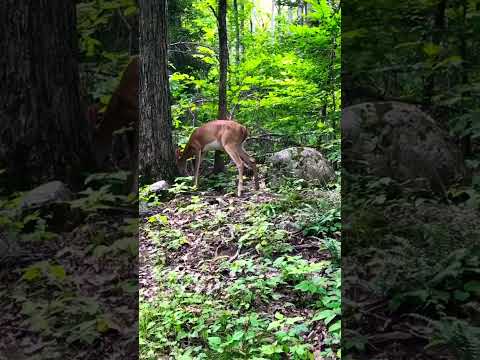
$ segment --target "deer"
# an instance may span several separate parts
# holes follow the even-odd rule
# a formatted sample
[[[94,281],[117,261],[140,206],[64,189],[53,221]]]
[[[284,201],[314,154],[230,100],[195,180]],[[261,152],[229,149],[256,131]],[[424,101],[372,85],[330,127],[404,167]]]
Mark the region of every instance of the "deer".
[[[129,150],[129,154],[133,154],[133,160],[129,165],[133,178],[129,182],[131,186],[131,191],[136,192],[138,188],[138,136],[137,136],[139,120],[139,102],[138,98],[139,90],[139,58],[135,55],[127,66],[122,76],[119,84],[112,95],[101,121],[98,120],[98,115],[99,107],[94,105],[89,107],[87,116],[90,122],[94,124],[94,144],[95,160],[98,168],[103,168],[109,156],[112,152],[113,135],[115,131],[128,126],[133,126],[134,130],[131,146]]]
[[[245,151],[243,145],[248,136],[248,131],[246,127],[233,120],[215,120],[206,123],[197,129],[192,133],[186,146],[182,153],[177,149],[177,166],[181,174],[186,175],[186,161],[195,156],[195,163],[194,186],[198,188],[199,171],[203,153],[213,150],[220,150],[226,152],[235,164],[238,171],[238,177],[237,196],[241,197],[243,190],[243,174],[245,165],[253,171],[253,175],[255,186],[255,191],[259,189],[257,169],[255,160]]]

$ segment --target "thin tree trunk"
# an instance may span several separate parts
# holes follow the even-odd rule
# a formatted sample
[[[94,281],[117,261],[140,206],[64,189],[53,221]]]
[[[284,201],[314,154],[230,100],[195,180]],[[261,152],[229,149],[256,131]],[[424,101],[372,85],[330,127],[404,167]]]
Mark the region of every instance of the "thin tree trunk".
[[[255,5],[253,5],[251,13],[250,28],[251,33],[254,33],[256,29],[256,10]]]
[[[218,115],[218,119],[225,119],[228,117],[227,104],[227,87],[228,65],[228,61],[229,57],[228,48],[227,21],[226,22],[227,14],[227,0],[219,0],[218,13],[219,54],[220,65],[219,72],[219,92]]]
[[[2,104],[0,108],[0,169],[6,169],[12,184],[4,184],[21,190],[43,182],[54,179],[65,181],[71,185],[81,185],[79,176],[80,172],[90,159],[87,119],[81,110],[78,63],[77,58],[76,10],[74,2],[61,0],[43,1],[20,0],[0,2],[0,70],[0,96]]]
[[[239,36],[240,42],[240,53],[243,54],[244,52],[244,48],[242,43],[243,35],[244,37],[245,23],[245,8],[242,0],[241,4],[240,5],[240,14],[241,12],[240,21],[240,38]]]
[[[167,37],[168,33],[167,26],[167,0],[140,0],[140,54],[141,58],[140,75],[140,119],[139,134],[140,138],[139,151],[139,158],[140,172],[148,182],[155,179],[172,180],[176,174],[175,153],[172,138],[172,125],[170,103],[169,98]]]
[[[466,66],[468,64],[467,57],[467,43],[466,24],[468,4],[468,0],[463,0],[462,3],[462,34],[460,38],[460,55],[462,58],[463,62],[461,70],[461,81],[463,85],[469,84],[468,73]],[[467,157],[472,155],[472,146],[471,135],[469,134],[461,138],[461,142],[463,155]]]
[[[441,37],[444,30],[445,24],[445,18],[446,6],[447,0],[440,0],[437,6],[434,22],[434,26],[433,30],[432,41],[433,44],[440,45],[441,41]],[[432,99],[434,95],[435,85],[435,73],[433,72],[426,76],[424,88],[423,101],[427,104],[431,104]]]
[[[289,24],[293,23],[293,6],[290,2],[288,5],[288,22]]]
[[[238,0],[233,0],[234,18],[235,24],[235,51],[236,49],[235,55],[236,65],[238,66],[240,63],[240,48],[241,44],[240,39],[240,28],[239,15]]]
[[[218,24],[219,46],[219,58],[220,62],[219,75],[219,92],[218,115],[218,119],[228,119],[227,100],[227,88],[228,66],[228,61],[229,57],[228,46],[227,21],[227,0],[218,0]],[[215,151],[214,173],[218,173],[224,170],[224,163],[220,151]]]
[[[297,13],[297,20],[300,25],[303,25],[303,12],[304,2],[301,0],[299,0],[298,4]]]
[[[272,35],[274,38],[275,30],[275,21],[276,11],[275,13],[276,7],[276,0],[271,0],[271,29]]]
[[[332,112],[336,112],[336,97],[335,90],[336,92],[335,75],[335,71],[336,49],[336,41],[335,34],[333,37],[331,54],[330,63],[330,70],[329,68],[330,76],[330,87],[332,102]],[[332,127],[335,127],[335,124],[332,123]],[[332,116],[332,121],[334,121],[334,119]],[[325,115],[327,116],[326,112],[325,110]]]

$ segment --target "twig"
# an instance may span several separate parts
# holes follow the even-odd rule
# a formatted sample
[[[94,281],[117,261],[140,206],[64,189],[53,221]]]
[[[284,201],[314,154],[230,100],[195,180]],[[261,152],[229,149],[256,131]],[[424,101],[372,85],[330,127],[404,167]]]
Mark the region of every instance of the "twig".
[[[170,42],[169,47],[172,47],[182,45],[193,45],[197,47],[202,47],[207,48],[213,51],[217,51],[217,49],[212,47],[208,45],[202,44],[196,42],[184,41],[179,41],[181,42],[177,42],[171,43]]]
[[[228,262],[230,262],[230,263],[237,259],[241,251],[243,245],[241,242],[240,244],[235,254],[235,255],[230,258],[229,258]]]
[[[218,255],[218,252],[220,248],[223,244],[222,242],[221,244],[216,247],[214,255],[215,255],[214,257],[215,259]]]
[[[130,23],[127,20],[119,9],[117,9],[117,13],[126,26],[129,32],[133,31],[132,30],[132,27]]]

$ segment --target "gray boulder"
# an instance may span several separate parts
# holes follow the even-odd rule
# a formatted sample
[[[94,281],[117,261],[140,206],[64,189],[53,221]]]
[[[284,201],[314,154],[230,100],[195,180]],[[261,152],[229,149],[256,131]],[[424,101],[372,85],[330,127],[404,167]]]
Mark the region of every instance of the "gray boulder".
[[[315,149],[307,147],[292,147],[280,151],[276,153],[271,157],[270,161],[275,172],[281,175],[293,176],[300,179],[303,179],[311,183],[319,185],[324,184],[332,179],[335,174],[332,167],[322,153]]]
[[[154,183],[149,186],[150,190],[156,193],[167,190],[169,189],[169,185],[166,181],[162,180],[159,181]]]
[[[460,152],[446,131],[439,126],[431,117],[415,106],[398,102],[388,101],[382,102],[357,104],[344,109],[342,116],[342,164],[349,172],[388,177],[400,181],[416,181],[420,178],[426,179],[432,190],[444,193],[447,185],[455,182],[465,174],[465,170]]]
[[[81,214],[80,210],[71,208],[69,203],[74,197],[69,188],[63,183],[59,181],[52,181],[35,188],[23,195],[19,204],[18,211],[24,215],[39,211],[39,216],[46,220],[49,230],[55,232],[69,231],[75,227],[81,220]]]
[[[73,199],[73,194],[65,184],[60,181],[52,181],[39,186],[28,192],[23,196],[20,202],[20,209],[26,209],[41,208],[45,207],[54,203],[64,202],[69,201]]]

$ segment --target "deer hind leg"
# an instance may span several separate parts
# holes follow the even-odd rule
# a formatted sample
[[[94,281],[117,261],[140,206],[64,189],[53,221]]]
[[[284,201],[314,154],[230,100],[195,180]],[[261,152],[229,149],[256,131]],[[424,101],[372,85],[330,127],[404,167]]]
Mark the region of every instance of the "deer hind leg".
[[[198,183],[199,173],[201,161],[202,151],[200,150],[197,155],[196,157],[195,168],[195,178],[194,183],[195,187],[198,187]]]
[[[243,144],[242,144],[238,146],[238,152],[243,161],[245,162],[248,167],[252,169],[253,173],[255,188],[257,191],[259,188],[258,175],[257,171],[256,162],[251,156],[250,157],[243,147]]]
[[[238,181],[237,196],[240,198],[243,190],[243,177],[244,163],[235,146],[230,145],[230,146],[226,145],[225,144],[224,149],[230,157],[234,162],[236,164],[239,175],[238,176]]]

